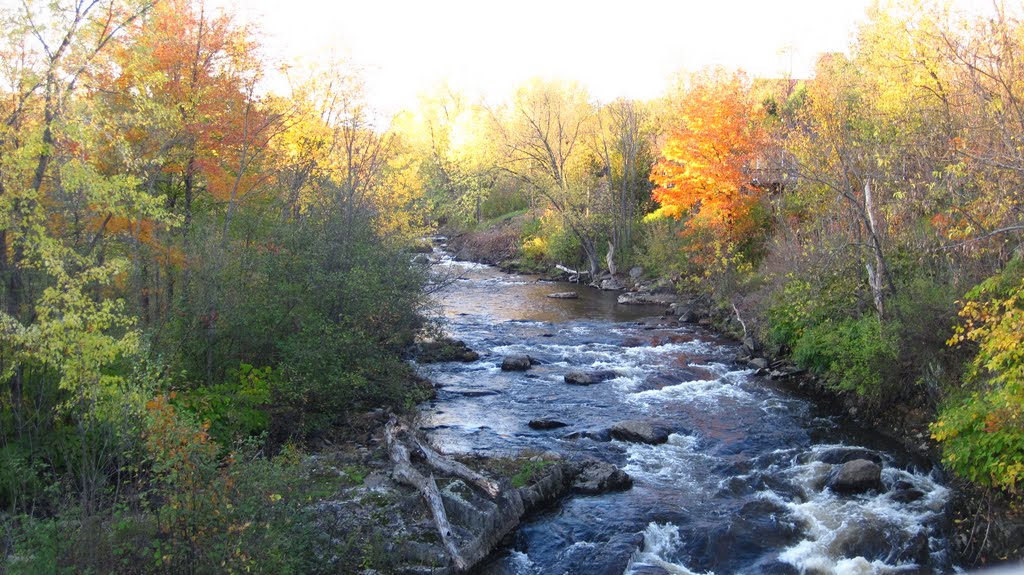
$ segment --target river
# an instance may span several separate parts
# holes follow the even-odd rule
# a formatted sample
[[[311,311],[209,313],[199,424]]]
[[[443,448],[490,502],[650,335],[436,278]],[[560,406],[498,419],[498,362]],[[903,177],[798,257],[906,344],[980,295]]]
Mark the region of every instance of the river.
[[[614,294],[575,286],[537,282],[533,277],[506,275],[491,267],[453,261],[436,252],[443,262],[435,266],[460,276],[436,296],[447,330],[482,355],[478,362],[423,365],[420,370],[439,387],[438,397],[422,407],[418,423],[442,452],[502,456],[528,451],[555,451],[567,457],[590,456],[616,464],[633,476],[634,488],[620,493],[569,497],[554,508],[529,518],[481,572],[490,575],[603,572],[619,553],[628,555],[625,572],[634,575],[733,573],[883,574],[951,573],[945,511],[950,494],[936,469],[840,415],[827,411],[733,362],[739,346],[693,325],[672,326],[642,319],[661,313],[659,307],[618,305]],[[843,497],[823,486],[835,467],[827,462],[866,450],[882,461],[883,490]],[[606,430],[618,421],[644,419],[672,429],[667,444],[651,445],[606,440]],[[562,377],[572,369],[614,370],[616,378],[590,386],[566,385]],[[502,372],[499,367],[503,356],[526,353],[541,363],[527,372]],[[547,417],[569,424],[558,430],[533,430],[527,422]],[[544,297],[551,292],[578,290],[579,300],[558,300]]]

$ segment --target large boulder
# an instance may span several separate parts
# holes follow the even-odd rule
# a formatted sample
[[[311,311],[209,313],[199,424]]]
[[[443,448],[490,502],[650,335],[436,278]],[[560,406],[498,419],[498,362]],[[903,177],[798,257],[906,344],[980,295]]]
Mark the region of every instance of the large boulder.
[[[747,366],[755,370],[759,370],[768,369],[769,363],[767,359],[760,357],[754,357],[747,361]]]
[[[511,355],[504,358],[500,366],[502,371],[524,371],[529,370],[533,363],[532,358],[528,355],[518,354],[520,355]]]
[[[882,489],[881,476],[881,468],[877,463],[864,459],[856,459],[843,464],[839,469],[827,482],[827,487],[835,492],[843,494],[855,494],[862,493],[872,490],[878,490]]]
[[[576,492],[584,494],[600,494],[615,491],[623,491],[631,488],[633,483],[631,477],[613,464],[595,460],[585,461],[573,481],[572,488]]]
[[[844,447],[846,446],[826,449],[815,456],[814,460],[834,465],[843,464],[860,459],[871,461],[881,466],[882,458],[879,453],[862,447]]]
[[[700,319],[700,315],[697,311],[695,305],[691,303],[677,303],[670,305],[670,313],[676,316],[680,322],[689,323],[696,323]]]
[[[602,280],[600,284],[600,289],[606,291],[620,291],[626,288],[613,277],[606,279]]]
[[[611,427],[610,432],[611,437],[618,440],[636,443],[655,444],[661,444],[667,442],[670,433],[668,429],[654,424],[648,421],[638,420],[630,420],[617,423]]]
[[[571,371],[565,374],[564,379],[565,383],[573,385],[582,385],[584,386],[591,385],[615,378],[618,375],[613,371],[609,370],[587,371],[580,371]]]

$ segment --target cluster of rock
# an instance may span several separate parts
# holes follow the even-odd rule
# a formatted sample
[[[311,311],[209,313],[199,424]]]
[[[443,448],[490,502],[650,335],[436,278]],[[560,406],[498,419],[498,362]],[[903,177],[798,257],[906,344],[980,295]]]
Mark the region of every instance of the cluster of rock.
[[[468,362],[477,361],[480,357],[479,353],[472,351],[464,341],[446,337],[439,337],[435,338],[421,338],[416,342],[414,354],[419,363],[433,363],[453,361]]]

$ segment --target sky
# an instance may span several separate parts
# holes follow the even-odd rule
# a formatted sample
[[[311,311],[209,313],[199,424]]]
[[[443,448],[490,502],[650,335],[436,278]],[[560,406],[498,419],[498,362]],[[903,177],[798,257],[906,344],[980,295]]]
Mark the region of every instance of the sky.
[[[207,0],[211,4],[228,6],[261,28],[267,54],[315,60],[328,55],[345,58],[362,68],[371,101],[383,113],[416,106],[417,95],[446,81],[451,87],[493,102],[508,97],[517,85],[532,77],[571,79],[586,86],[594,98],[607,102],[619,96],[646,99],[662,95],[674,72],[716,64],[741,68],[755,76],[808,77],[818,53],[846,50],[870,0],[499,0],[338,0]]]

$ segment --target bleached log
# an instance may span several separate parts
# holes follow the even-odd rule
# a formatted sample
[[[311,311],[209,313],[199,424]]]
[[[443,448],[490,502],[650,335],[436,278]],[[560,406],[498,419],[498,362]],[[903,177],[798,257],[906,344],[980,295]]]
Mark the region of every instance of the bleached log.
[[[444,474],[458,477],[475,485],[493,498],[499,496],[500,488],[497,483],[485,477],[459,462],[446,458],[418,439],[413,437],[414,442],[429,466]]]
[[[555,267],[557,269],[564,272],[575,275],[589,275],[589,271],[580,271],[569,268],[560,264],[556,264]]]
[[[393,464],[393,475],[396,480],[416,488],[421,494],[431,510],[436,527],[443,543],[448,552],[457,571],[465,571],[469,565],[462,556],[454,540],[453,532],[445,511],[442,497],[433,476],[427,477],[416,470],[411,463],[409,449],[397,438],[402,426],[393,418],[385,427],[385,435],[390,457]]]

